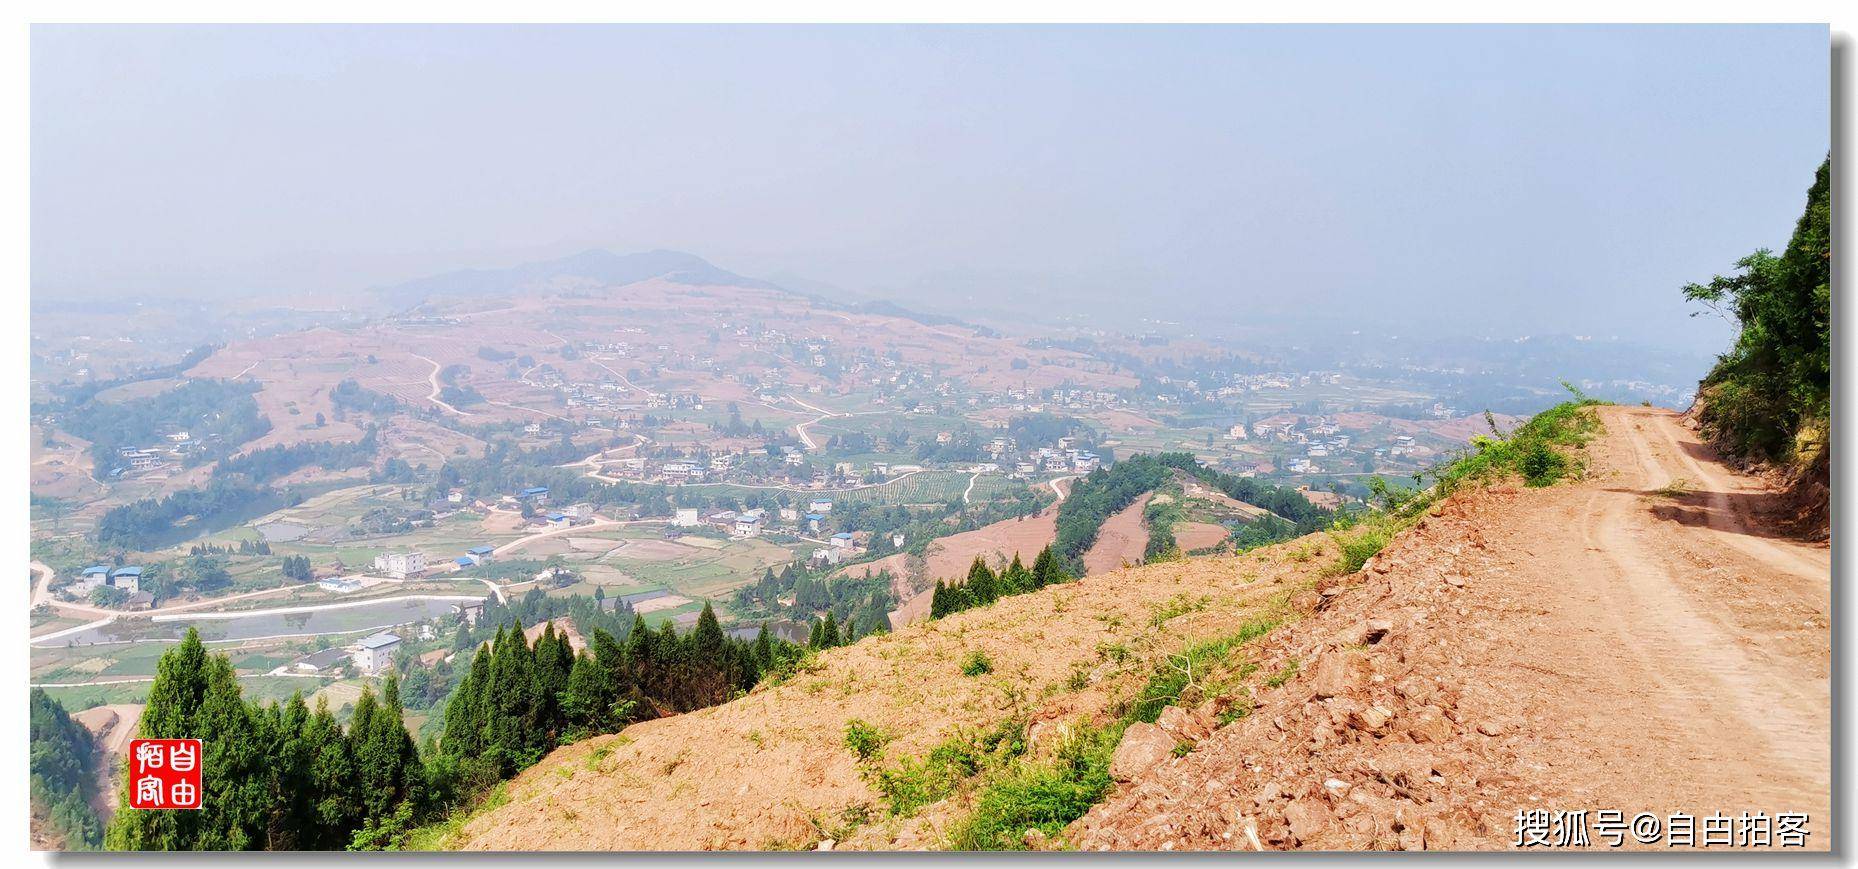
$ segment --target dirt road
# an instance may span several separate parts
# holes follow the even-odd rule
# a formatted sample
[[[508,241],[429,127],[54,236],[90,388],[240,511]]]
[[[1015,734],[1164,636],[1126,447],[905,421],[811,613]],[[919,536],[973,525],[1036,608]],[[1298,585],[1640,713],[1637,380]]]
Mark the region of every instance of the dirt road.
[[[1605,431],[1590,442],[1586,477],[1544,489],[1500,488],[1455,496],[1419,527],[1400,536],[1358,574],[1337,579],[1324,608],[1278,636],[1259,666],[1322,670],[1325,656],[1363,655],[1373,676],[1326,702],[1306,677],[1259,695],[1259,711],[1120,790],[1072,831],[1081,848],[1231,848],[1234,816],[1254,825],[1269,847],[1340,848],[1402,846],[1511,848],[1517,809],[1686,813],[1701,821],[1708,815],[1808,813],[1811,849],[1830,846],[1830,550],[1772,534],[1762,513],[1777,496],[1759,480],[1727,469],[1675,413],[1647,408],[1598,408]],[[1398,793],[1353,773],[1417,758],[1444,773]],[[1390,716],[1380,731],[1330,719],[1349,704],[1374,706]],[[1370,648],[1336,639],[1367,619],[1385,619],[1389,638]],[[1404,806],[1405,828],[1351,812],[1377,804]]]
[[[1591,480],[1553,495],[1557,510],[1503,531],[1546,556],[1524,574],[1548,590],[1563,585],[1562,606],[1551,609],[1557,638],[1541,651],[1541,660],[1607,692],[1584,700],[1568,695],[1569,723],[1580,723],[1605,742],[1608,763],[1596,769],[1564,768],[1554,772],[1569,788],[1657,806],[1808,812],[1830,821],[1830,550],[1770,534],[1759,513],[1770,495],[1759,480],[1729,470],[1673,413],[1640,408],[1602,408],[1608,434],[1593,444]]]
[[[428,400],[438,406],[442,407],[456,415],[463,416],[473,416],[471,412],[463,411],[441,399],[442,387],[438,378],[444,368],[436,361],[421,354],[413,353],[411,355],[433,366],[432,370],[428,377],[430,389]]]

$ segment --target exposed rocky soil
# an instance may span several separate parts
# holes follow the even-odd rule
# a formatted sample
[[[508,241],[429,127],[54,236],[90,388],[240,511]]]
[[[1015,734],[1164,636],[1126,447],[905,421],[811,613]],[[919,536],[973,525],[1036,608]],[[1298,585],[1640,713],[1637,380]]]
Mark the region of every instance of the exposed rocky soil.
[[[1072,829],[1072,843],[1088,849],[1510,848],[1517,808],[1707,814],[1810,812],[1817,826],[1809,845],[1829,845],[1829,551],[1772,535],[1756,519],[1763,499],[1776,496],[1757,480],[1729,472],[1669,412],[1604,407],[1607,432],[1592,445],[1587,479],[1544,490],[1497,489],[1458,496],[1352,576],[1325,581],[1314,601],[1318,612],[1265,640],[1264,672],[1298,672],[1279,688],[1263,690],[1255,713],[1198,741],[1189,755],[1149,763]]]

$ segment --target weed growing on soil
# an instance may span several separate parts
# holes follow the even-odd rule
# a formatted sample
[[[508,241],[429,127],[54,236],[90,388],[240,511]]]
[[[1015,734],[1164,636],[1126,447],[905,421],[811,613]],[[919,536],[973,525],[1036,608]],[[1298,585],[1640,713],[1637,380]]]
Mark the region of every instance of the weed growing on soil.
[[[1690,493],[1688,482],[1685,478],[1675,478],[1664,486],[1655,490],[1651,494],[1658,497],[1673,499],[1681,499]]]
[[[907,758],[890,768],[867,767],[867,777],[888,802],[893,815],[906,816],[954,794],[962,785],[985,771],[1002,767],[1024,754],[1027,748],[1025,723],[1013,718],[981,733],[958,732],[921,758]]]
[[[984,651],[976,650],[969,653],[964,659],[961,666],[961,671],[964,676],[974,677],[992,672],[993,668],[991,660]]]
[[[854,719],[847,723],[844,734],[844,745],[862,760],[869,760],[879,755],[888,738],[874,726],[862,720]]]

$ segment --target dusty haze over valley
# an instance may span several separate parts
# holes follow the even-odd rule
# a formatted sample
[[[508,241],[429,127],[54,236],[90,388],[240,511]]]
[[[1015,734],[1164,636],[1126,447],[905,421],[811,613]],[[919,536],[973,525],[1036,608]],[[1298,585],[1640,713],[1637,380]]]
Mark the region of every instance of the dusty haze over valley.
[[[1830,848],[1830,80],[1825,26],[38,26],[32,28],[29,594],[34,846],[47,849],[1507,849],[1585,806],[1654,813],[1765,810],[1801,847]],[[202,739],[205,806],[192,814],[146,805],[133,739]]]

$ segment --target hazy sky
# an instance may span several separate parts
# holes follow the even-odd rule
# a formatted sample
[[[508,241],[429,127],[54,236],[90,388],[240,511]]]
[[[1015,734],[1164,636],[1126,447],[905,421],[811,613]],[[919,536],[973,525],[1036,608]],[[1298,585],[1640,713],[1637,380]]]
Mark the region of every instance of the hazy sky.
[[[1825,26],[1650,28],[1413,27],[37,27],[32,36],[32,250],[35,293],[345,291],[462,267],[491,267],[593,247],[686,250],[748,275],[793,274],[870,294],[1072,295],[1080,306],[1142,298],[1162,318],[1344,316],[1390,324],[1445,322],[1472,332],[1618,334],[1667,345],[1720,347],[1724,333],[1686,315],[1677,287],[1725,269],[1750,248],[1783,244],[1829,142],[1829,38]]]

